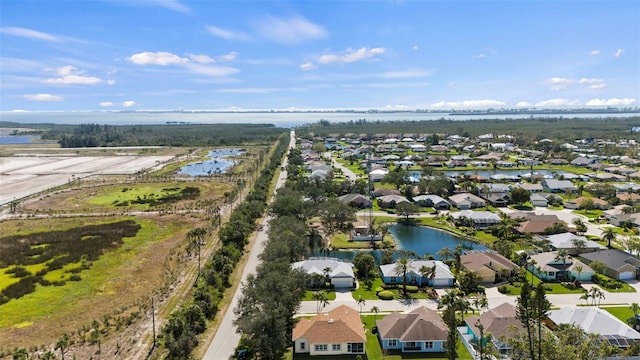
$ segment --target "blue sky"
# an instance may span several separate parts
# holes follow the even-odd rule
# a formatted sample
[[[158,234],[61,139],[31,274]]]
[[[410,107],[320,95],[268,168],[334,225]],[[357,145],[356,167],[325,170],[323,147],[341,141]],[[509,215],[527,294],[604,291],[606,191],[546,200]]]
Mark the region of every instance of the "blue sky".
[[[338,1],[334,0],[278,1],[206,1],[150,0],[60,1],[1,0],[0,5],[0,110],[68,110],[253,109],[423,109],[599,106],[638,107],[640,99],[640,1]]]

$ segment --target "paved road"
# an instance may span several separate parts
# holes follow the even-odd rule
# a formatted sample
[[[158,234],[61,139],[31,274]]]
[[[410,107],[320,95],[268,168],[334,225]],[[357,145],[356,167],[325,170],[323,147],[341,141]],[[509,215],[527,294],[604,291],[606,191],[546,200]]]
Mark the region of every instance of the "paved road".
[[[418,307],[423,306],[433,309],[437,309],[438,302],[431,300],[415,300],[411,301],[397,300],[388,301],[378,300],[366,300],[365,304],[362,309],[363,312],[370,313],[371,307],[376,306],[381,312],[402,311],[410,311]],[[601,306],[612,305],[629,305],[633,302],[640,302],[640,282],[636,281],[630,283],[638,292],[630,293],[612,293],[605,291],[605,299],[601,301]],[[573,306],[580,304],[584,304],[584,300],[579,299],[582,294],[548,294],[547,297],[554,307]],[[486,294],[490,309],[507,302],[516,305],[517,296],[510,296],[499,293],[496,286],[486,288]],[[341,305],[347,305],[355,309],[359,309],[357,302],[352,297],[350,292],[338,292],[335,300],[330,302],[322,311],[325,312],[333,309]],[[316,301],[303,301],[297,315],[303,315],[316,314]],[[588,289],[596,285],[590,283],[586,283],[582,285]],[[441,296],[445,293],[446,289],[436,289]]]
[[[262,228],[258,233],[253,247],[250,252],[249,257],[242,274],[241,283],[234,294],[230,304],[218,328],[214,338],[207,350],[203,359],[208,360],[225,360],[232,357],[240,339],[240,335],[236,331],[236,327],[233,323],[236,318],[234,310],[237,306],[242,293],[242,288],[249,274],[255,274],[259,261],[258,256],[263,252],[264,246],[268,238],[268,225],[270,217],[266,216],[261,222]],[[286,180],[287,175],[285,171],[282,171],[276,183],[276,190],[282,187]],[[295,145],[295,134],[292,130],[289,150]],[[286,169],[287,160],[285,156],[283,167]]]
[[[350,169],[346,167],[342,164],[338,162],[334,159],[332,157],[332,165],[337,168],[341,169],[346,178],[350,180],[354,181],[357,179],[357,175]]]

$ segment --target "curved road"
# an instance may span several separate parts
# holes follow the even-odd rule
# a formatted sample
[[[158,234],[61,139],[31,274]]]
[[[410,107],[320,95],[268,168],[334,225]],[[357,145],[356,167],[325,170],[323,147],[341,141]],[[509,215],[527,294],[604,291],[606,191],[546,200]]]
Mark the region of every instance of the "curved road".
[[[265,244],[268,238],[268,232],[267,228],[270,220],[270,216],[266,216],[262,219],[261,228],[257,234],[254,245],[249,254],[249,257],[242,274],[241,283],[237,288],[234,294],[230,304],[216,332],[214,339],[210,344],[203,358],[206,360],[224,360],[232,357],[239,342],[241,336],[236,331],[237,329],[233,322],[236,318],[234,311],[238,304],[242,291],[243,286],[249,274],[255,274],[257,266],[260,262],[258,256],[263,252]],[[275,190],[269,202],[271,202],[276,191],[284,185],[287,177],[286,171],[281,171],[276,183]],[[291,137],[289,147],[289,151],[295,146],[295,132],[291,130]],[[287,160],[286,154],[282,166],[286,170]]]

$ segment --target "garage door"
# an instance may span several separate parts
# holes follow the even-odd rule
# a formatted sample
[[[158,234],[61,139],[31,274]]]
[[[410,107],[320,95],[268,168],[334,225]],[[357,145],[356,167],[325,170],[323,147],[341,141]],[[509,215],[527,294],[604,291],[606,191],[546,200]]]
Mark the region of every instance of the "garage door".
[[[628,271],[630,272],[622,272],[619,274],[619,278],[620,280],[624,280],[633,279],[635,275],[634,272]]]
[[[332,285],[336,288],[351,288],[353,285],[353,279],[351,278],[332,278]]]
[[[434,279],[434,286],[449,286],[449,279]]]

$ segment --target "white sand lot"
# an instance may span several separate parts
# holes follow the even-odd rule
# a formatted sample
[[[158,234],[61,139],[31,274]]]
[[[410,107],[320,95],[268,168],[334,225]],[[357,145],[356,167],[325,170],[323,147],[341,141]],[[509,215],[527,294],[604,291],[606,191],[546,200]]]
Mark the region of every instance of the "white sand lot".
[[[0,158],[0,205],[47,189],[64,184],[75,178],[81,178],[98,175],[132,174],[142,169],[156,167],[158,163],[170,160],[173,156],[142,156],[132,155],[110,156],[101,156],[49,155],[31,154],[27,155]]]

